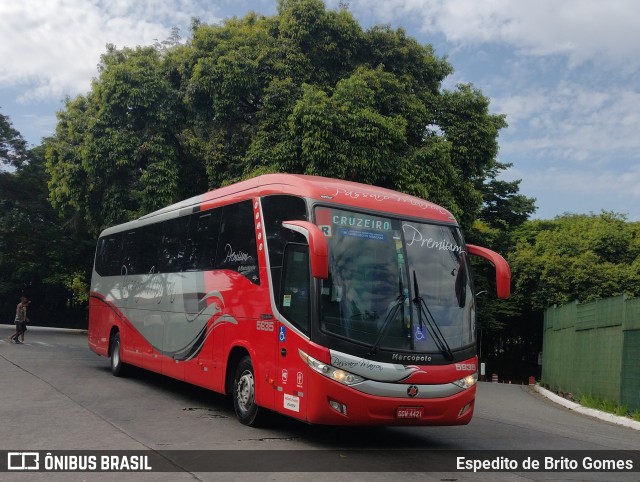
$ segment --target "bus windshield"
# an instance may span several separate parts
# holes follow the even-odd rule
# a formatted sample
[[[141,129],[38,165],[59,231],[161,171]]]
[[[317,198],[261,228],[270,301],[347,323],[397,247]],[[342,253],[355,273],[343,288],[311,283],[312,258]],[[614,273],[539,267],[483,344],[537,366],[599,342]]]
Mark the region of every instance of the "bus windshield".
[[[329,279],[323,282],[321,291],[320,316],[322,330],[376,349],[450,355],[454,351],[475,343],[474,309],[469,270],[461,234],[456,226],[432,224],[377,216],[332,208],[319,207],[315,210],[316,222],[327,237],[329,248]]]

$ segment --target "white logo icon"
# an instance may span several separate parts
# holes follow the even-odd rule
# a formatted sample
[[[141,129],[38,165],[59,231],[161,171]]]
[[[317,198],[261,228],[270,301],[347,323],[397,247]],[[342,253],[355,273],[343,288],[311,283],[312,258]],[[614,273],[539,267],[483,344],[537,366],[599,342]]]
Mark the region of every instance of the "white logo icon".
[[[39,470],[39,452],[8,452],[7,457],[7,466],[8,470]]]

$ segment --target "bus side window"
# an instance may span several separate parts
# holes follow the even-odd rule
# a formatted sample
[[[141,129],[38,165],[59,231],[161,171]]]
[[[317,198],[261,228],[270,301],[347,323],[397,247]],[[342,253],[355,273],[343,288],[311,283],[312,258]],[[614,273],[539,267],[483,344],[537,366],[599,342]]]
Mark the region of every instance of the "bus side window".
[[[122,253],[122,232],[100,238],[97,249],[95,267],[97,273],[101,276],[116,276],[121,274],[123,258]]]
[[[166,273],[178,272],[182,271],[186,248],[186,243],[188,234],[189,220],[188,216],[167,220],[162,223],[162,238],[158,271]]]
[[[221,209],[211,209],[206,211],[196,213],[191,216],[184,269],[186,271],[208,271],[213,269],[218,240],[220,224]]]
[[[289,244],[285,247],[281,294],[279,302],[279,310],[289,321],[305,333],[309,333],[310,287],[309,252],[307,245]]]
[[[157,223],[144,226],[138,229],[136,268],[136,274],[146,274],[153,273],[158,271],[159,251],[162,234],[162,224]]]
[[[258,258],[252,201],[245,201],[229,205],[223,207],[219,239],[217,248],[214,268],[230,270],[238,273],[246,278],[254,284],[260,284],[258,264]]]
[[[138,259],[137,255],[139,242],[139,230],[131,230],[124,233],[123,238],[123,270],[125,270],[126,274],[133,275],[138,273],[137,269]]]

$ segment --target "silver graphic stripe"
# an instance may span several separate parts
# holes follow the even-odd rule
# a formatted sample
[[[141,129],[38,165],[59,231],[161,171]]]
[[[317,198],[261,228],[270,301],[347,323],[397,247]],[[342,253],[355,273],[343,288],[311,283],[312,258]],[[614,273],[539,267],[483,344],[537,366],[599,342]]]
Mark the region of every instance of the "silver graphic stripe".
[[[465,390],[452,383],[427,385],[416,385],[381,382],[370,380],[357,384],[351,386],[351,388],[370,395],[392,398],[417,399],[429,399],[450,397]],[[417,395],[413,397],[408,396],[408,389],[413,386],[417,387],[418,391]]]

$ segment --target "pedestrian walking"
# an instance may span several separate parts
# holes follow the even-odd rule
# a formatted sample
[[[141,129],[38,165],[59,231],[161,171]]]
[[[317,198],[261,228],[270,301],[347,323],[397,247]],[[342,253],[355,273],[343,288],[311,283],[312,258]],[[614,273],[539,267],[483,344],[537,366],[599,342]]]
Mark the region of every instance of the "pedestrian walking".
[[[27,307],[30,303],[27,297],[23,295],[19,303],[16,308],[16,314],[15,318],[16,332],[9,337],[10,341],[17,344],[20,344],[24,342],[24,334],[26,330],[26,325],[29,321],[27,315]],[[22,340],[21,342],[20,337]]]

